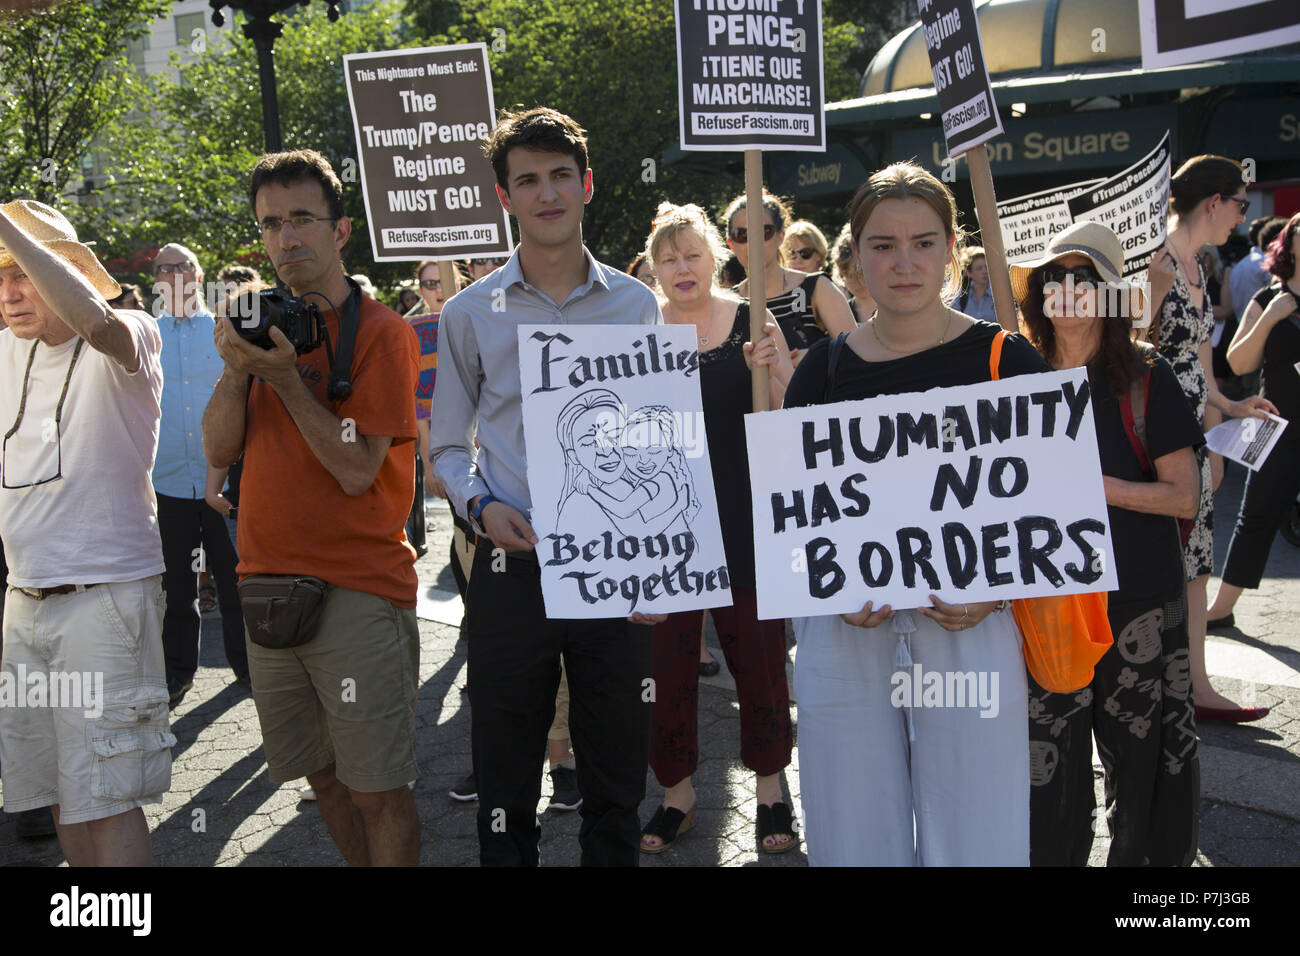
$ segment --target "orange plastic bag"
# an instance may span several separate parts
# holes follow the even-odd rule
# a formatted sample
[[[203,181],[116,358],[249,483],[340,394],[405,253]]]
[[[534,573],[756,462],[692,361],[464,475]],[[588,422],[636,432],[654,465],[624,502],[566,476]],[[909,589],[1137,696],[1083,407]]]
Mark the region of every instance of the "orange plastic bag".
[[[1063,693],[1077,691],[1091,682],[1096,664],[1114,642],[1107,615],[1107,593],[1098,592],[1071,595],[1019,599],[1012,601],[1013,614],[1021,632],[1024,654],[1028,668],[1035,681],[1050,692]]]

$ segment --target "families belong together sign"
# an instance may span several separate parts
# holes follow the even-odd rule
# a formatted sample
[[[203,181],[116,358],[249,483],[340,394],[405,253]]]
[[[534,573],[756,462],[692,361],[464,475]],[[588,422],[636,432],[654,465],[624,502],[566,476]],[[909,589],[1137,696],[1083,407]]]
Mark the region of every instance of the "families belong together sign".
[[[703,420],[695,326],[559,326],[521,326],[518,332],[528,480],[546,613],[549,618],[604,618],[641,613],[665,613],[731,605],[731,595]]]
[[[930,605],[929,594],[951,603],[1114,590],[1117,585],[1086,370],[1077,369],[1020,376],[988,383],[746,416],[752,488],[759,618],[764,619],[857,612],[869,601],[898,610]]]

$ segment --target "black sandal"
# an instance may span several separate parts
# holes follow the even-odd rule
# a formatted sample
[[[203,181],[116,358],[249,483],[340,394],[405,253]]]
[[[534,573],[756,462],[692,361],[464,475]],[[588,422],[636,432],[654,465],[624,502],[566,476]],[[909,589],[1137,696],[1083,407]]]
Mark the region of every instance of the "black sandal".
[[[757,840],[763,851],[769,854],[781,854],[794,849],[798,844],[798,838],[795,832],[793,819],[790,807],[782,801],[770,806],[760,804],[757,808]],[[784,843],[771,846],[763,842],[768,836],[788,835],[791,839]]]
[[[660,806],[642,832],[642,841],[647,836],[658,837],[662,842],[657,846],[647,846],[643,841],[640,845],[641,852],[649,854],[659,854],[671,846],[675,839],[692,828],[694,824],[693,808],[684,814],[676,808]]]

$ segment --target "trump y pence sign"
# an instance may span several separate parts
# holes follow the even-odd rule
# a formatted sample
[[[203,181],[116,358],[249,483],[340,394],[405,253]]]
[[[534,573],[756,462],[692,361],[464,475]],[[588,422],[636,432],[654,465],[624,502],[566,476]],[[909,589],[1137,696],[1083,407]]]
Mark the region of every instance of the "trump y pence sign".
[[[902,609],[930,606],[930,593],[950,603],[1113,590],[1117,585],[1086,371],[1078,369],[1012,377],[1001,381],[750,415],[746,419],[752,485],[759,618],[764,619],[857,612],[869,601]]]
[[[545,606],[549,618],[609,618],[639,613],[664,613],[731,605],[730,589],[703,419],[695,326],[521,326],[518,333],[528,482]]]

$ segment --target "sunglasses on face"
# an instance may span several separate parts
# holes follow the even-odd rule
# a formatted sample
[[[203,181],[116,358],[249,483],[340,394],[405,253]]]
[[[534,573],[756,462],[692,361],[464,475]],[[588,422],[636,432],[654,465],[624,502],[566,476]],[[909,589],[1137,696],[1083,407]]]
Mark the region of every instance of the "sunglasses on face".
[[[1250,205],[1249,200],[1239,198],[1227,194],[1219,193],[1220,198],[1230,201],[1237,204],[1241,215],[1245,216]]]
[[[1071,277],[1073,284],[1087,283],[1096,284],[1102,283],[1101,277],[1094,267],[1090,265],[1081,265],[1070,268],[1057,265],[1044,266],[1040,271],[1045,284],[1065,284],[1067,276]]]
[[[748,239],[748,229],[745,227],[737,227],[730,230],[729,234],[732,241],[738,244],[746,244]],[[776,226],[772,224],[764,224],[763,229],[764,241],[770,241],[776,233]]]
[[[421,279],[419,282],[421,288],[428,290],[441,290],[441,283],[440,279]]]
[[[812,248],[791,249],[791,255],[805,261],[811,260],[819,254],[817,250]]]

